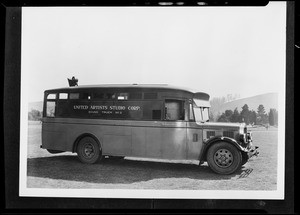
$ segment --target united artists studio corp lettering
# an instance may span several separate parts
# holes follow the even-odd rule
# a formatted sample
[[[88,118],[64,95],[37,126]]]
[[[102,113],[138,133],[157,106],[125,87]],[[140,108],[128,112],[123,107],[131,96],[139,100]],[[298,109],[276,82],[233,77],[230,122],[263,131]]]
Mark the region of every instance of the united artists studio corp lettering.
[[[137,111],[141,110],[140,106],[117,106],[113,105],[109,106],[105,105],[74,105],[73,108],[75,110],[88,110],[88,113],[99,113],[99,111],[102,113],[107,114],[111,114],[113,113],[118,114],[122,114],[122,111],[127,111],[125,110],[132,111]]]

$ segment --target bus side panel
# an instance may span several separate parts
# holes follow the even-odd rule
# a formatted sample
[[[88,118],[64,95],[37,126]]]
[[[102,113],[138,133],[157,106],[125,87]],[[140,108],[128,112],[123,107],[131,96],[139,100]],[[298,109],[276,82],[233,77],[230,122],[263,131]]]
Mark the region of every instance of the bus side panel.
[[[146,128],[144,127],[133,127],[132,130],[132,156],[141,157],[146,157]]]
[[[66,151],[72,151],[72,146],[71,148],[69,143],[68,145],[68,127],[62,124],[52,123],[45,123],[45,121],[42,125],[42,146],[44,149],[48,149]]]
[[[147,127],[146,130],[146,157],[151,158],[162,158],[162,149],[163,131],[162,131],[163,129],[159,127]]]
[[[115,155],[130,156],[131,154],[131,136],[121,135],[109,135],[105,134],[104,136],[103,134],[103,154],[106,155]]]
[[[162,130],[163,134],[162,143],[162,158],[165,159],[186,159],[186,148],[187,150],[186,143],[186,123],[184,122],[165,122],[163,127]]]
[[[103,126],[98,126],[98,129],[97,136],[99,136],[101,140],[103,153],[105,155],[117,155],[130,156],[131,154],[131,129],[129,126],[125,126],[119,125],[121,126],[111,125],[101,125]]]
[[[187,128],[187,150],[188,152],[187,159],[192,160],[198,160],[199,158],[200,153],[203,146],[203,131],[201,127],[194,122],[189,122]]]
[[[150,158],[172,159],[176,160],[177,159],[186,159],[186,122],[158,122],[157,127],[146,127],[146,156]]]

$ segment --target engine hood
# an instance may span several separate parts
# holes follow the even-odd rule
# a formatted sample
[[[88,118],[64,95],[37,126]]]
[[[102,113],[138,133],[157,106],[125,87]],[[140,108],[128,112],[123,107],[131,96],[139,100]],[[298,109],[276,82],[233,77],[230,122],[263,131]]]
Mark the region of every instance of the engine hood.
[[[206,123],[202,123],[203,128],[207,128],[211,129],[214,128],[219,129],[221,128],[226,129],[230,129],[237,130],[241,128],[244,128],[246,126],[245,123],[233,123],[217,122],[204,122]]]

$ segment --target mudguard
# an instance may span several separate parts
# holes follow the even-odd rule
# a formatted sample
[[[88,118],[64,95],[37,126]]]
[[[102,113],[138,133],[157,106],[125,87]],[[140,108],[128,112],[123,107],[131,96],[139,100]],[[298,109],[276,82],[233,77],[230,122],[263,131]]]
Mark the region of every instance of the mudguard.
[[[84,137],[90,137],[94,139],[98,144],[100,149],[102,150],[102,146],[100,142],[96,136],[96,135],[89,133],[84,133],[82,134],[76,138],[76,139],[73,144],[73,148],[72,151],[74,154],[77,150],[77,147],[80,140]]]
[[[227,142],[233,145],[238,149],[243,152],[248,152],[248,150],[240,145],[235,139],[228,137],[220,136],[216,136],[212,138],[211,138],[205,142],[204,141],[204,146],[201,151],[200,153],[199,160],[201,164],[204,161],[206,161],[206,154],[209,147],[213,144],[217,142],[222,141]]]

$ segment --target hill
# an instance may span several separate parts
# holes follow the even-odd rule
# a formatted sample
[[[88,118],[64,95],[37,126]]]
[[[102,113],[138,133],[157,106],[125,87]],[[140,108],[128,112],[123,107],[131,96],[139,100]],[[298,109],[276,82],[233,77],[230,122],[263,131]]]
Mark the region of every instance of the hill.
[[[238,107],[238,111],[241,111],[243,106],[246,104],[248,105],[250,111],[251,110],[257,111],[258,106],[261,104],[264,106],[266,112],[270,112],[270,108],[276,108],[274,109],[278,110],[278,93],[265,93],[267,94],[263,94],[251,97],[239,99],[229,102],[224,103],[218,110],[219,113],[222,113],[226,111],[224,110],[233,110]]]

